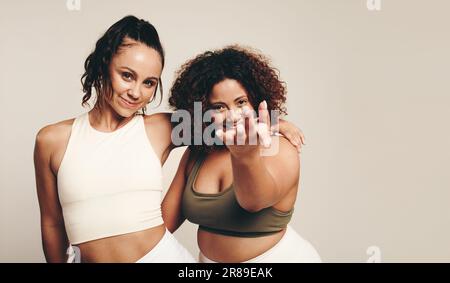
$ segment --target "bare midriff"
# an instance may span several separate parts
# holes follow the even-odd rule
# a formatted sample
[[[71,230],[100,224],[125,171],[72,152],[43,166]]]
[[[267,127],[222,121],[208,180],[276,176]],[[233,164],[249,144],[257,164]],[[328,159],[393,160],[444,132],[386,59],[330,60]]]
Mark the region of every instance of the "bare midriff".
[[[148,229],[136,232],[120,235],[104,238],[83,243],[76,245],[80,250],[81,254],[81,262],[93,263],[106,262],[115,262],[119,263],[136,262],[153,249],[163,237],[166,231],[165,225],[160,225]]]
[[[284,229],[281,231],[267,236],[255,237],[240,237],[230,236],[214,233],[200,229],[198,229],[198,243],[200,250],[203,254],[205,256],[211,260],[218,262],[225,262],[229,263],[234,262],[243,262],[259,256],[273,247],[281,240],[286,230]]]

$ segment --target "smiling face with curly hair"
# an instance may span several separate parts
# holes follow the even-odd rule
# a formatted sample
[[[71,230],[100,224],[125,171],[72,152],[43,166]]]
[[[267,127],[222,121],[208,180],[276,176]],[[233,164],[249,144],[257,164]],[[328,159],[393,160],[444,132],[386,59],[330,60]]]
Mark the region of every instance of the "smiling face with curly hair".
[[[228,78],[214,85],[214,86],[208,99],[209,108],[215,110],[216,113],[215,116],[220,115],[224,116],[220,120],[224,120],[227,115],[234,123],[240,118],[240,114],[243,108],[247,107],[251,110],[255,110],[249,100],[248,95],[246,91],[238,81]]]
[[[280,80],[276,69],[271,66],[269,60],[263,55],[253,50],[236,46],[231,46],[215,51],[208,51],[185,63],[177,73],[177,77],[171,91],[169,102],[174,110],[187,110],[194,118],[194,102],[202,102],[203,115],[207,110],[213,109],[223,113],[229,110],[236,110],[241,107],[246,106],[257,111],[259,104],[265,100],[269,111],[275,110],[282,114],[287,114],[284,105],[286,98],[286,92],[285,83]],[[209,151],[216,147],[208,148],[202,144],[201,150]],[[206,123],[203,128],[207,127]]]

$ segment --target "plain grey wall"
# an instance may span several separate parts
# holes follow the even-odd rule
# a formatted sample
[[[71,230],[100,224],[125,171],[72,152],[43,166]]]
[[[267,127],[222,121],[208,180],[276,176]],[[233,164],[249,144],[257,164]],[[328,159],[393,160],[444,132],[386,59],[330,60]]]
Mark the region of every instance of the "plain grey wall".
[[[255,47],[270,56],[288,86],[288,119],[301,127],[307,136],[307,145],[302,154],[301,188],[292,224],[300,234],[314,244],[325,262],[350,261],[363,262],[370,258],[366,251],[369,246],[379,246],[383,262],[414,261],[450,261],[450,197],[449,150],[450,92],[448,73],[450,64],[449,1],[381,0],[381,11],[370,11],[365,0],[262,1],[258,0],[209,1],[205,0],[177,1],[105,1],[81,0],[81,10],[67,10],[66,0],[30,1],[3,0],[0,5],[0,82],[2,116],[0,120],[0,262],[44,262],[41,246],[38,205],[36,196],[32,154],[35,135],[42,126],[75,116],[85,111],[80,105],[82,95],[80,81],[83,63],[96,41],[109,26],[126,14],[133,14],[154,24],[159,32],[167,54],[167,64],[163,74],[164,89],[167,94],[177,68],[188,59],[203,51],[233,43],[239,43]],[[194,225],[187,223],[176,234],[177,238],[193,252],[197,252]],[[166,187],[175,171],[183,149],[178,149],[170,157],[164,169]],[[155,111],[168,110],[165,103]]]

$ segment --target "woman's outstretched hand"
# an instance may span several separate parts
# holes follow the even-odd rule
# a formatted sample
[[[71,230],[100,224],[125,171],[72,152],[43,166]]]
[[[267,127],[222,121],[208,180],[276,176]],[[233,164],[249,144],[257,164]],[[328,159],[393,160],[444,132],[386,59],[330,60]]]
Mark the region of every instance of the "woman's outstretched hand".
[[[271,137],[270,116],[267,107],[266,101],[262,101],[258,107],[259,117],[256,119],[254,112],[247,107],[243,107],[241,111],[229,111],[225,114],[217,113],[214,116],[214,121],[216,125],[216,136],[221,139],[233,155],[237,156],[253,152],[255,153],[262,148],[270,148],[272,140]]]

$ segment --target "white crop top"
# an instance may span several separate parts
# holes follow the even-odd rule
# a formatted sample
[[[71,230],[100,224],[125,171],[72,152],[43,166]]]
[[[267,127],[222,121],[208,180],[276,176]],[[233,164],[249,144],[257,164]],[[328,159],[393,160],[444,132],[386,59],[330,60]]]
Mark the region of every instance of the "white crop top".
[[[107,237],[140,231],[163,224],[161,209],[162,193],[162,169],[161,164],[148,139],[146,132],[142,115],[136,115],[125,125],[113,132],[102,132],[93,128],[89,121],[88,112],[77,117],[74,121],[70,138],[57,175],[57,183],[60,202],[62,207],[66,231],[71,244],[77,244]]]

